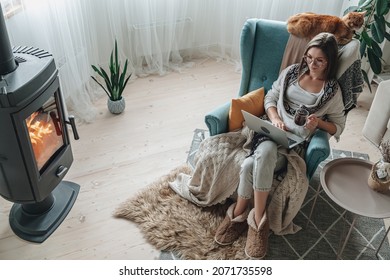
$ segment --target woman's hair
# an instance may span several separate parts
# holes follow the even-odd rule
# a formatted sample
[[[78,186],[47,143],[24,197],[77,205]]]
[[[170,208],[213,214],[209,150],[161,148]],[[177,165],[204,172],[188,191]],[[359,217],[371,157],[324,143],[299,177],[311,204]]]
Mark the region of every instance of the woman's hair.
[[[325,32],[317,34],[307,45],[304,54],[305,57],[310,49],[314,47],[321,49],[325,55],[327,60],[327,67],[325,71],[326,75],[326,79],[328,80],[336,78],[336,75],[338,63],[338,45],[335,36],[330,33]],[[308,66],[306,62],[302,56],[300,70],[306,66]]]

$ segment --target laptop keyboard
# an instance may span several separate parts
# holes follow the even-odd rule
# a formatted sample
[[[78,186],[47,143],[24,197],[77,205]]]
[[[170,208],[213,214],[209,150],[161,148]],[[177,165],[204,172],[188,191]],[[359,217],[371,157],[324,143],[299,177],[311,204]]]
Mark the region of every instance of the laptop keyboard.
[[[296,141],[290,138],[288,138],[288,142],[289,146],[294,145],[292,144],[298,143]]]

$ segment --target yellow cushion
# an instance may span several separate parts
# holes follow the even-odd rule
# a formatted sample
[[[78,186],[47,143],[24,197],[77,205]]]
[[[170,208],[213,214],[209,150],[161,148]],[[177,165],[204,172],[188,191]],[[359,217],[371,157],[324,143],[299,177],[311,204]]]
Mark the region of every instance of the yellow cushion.
[[[253,91],[241,97],[236,99],[232,99],[231,105],[229,113],[229,131],[233,131],[242,128],[244,119],[241,110],[244,110],[256,116],[260,116],[264,114],[264,88],[260,88]]]

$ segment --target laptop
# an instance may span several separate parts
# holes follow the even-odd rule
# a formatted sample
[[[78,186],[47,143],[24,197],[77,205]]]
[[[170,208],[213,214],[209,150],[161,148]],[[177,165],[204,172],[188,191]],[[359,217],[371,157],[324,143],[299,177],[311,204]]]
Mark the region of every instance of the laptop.
[[[269,121],[263,120],[260,118],[243,110],[242,109],[242,113],[244,117],[246,125],[251,129],[256,132],[263,135],[267,136],[277,143],[286,148],[292,148],[297,145],[306,140],[299,136],[287,131],[278,128],[273,125]]]

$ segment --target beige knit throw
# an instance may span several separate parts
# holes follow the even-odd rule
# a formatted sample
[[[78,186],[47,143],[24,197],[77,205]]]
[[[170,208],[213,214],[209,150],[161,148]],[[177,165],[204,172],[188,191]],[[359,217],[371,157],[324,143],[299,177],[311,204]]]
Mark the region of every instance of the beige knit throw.
[[[224,203],[226,199],[234,195],[239,182],[239,175],[241,163],[242,163],[249,151],[253,132],[245,126],[242,130],[238,131],[221,134],[208,138],[201,143],[195,159],[195,167],[193,173],[189,175],[182,173],[177,176],[176,180],[168,184],[177,194],[199,206],[210,206],[219,203]],[[286,156],[288,161],[287,172],[282,175],[283,180],[274,179],[273,187],[271,193],[271,198],[267,209],[270,222],[270,228],[276,235],[292,234],[302,229],[293,223],[294,218],[298,212],[302,204],[308,188],[308,180],[306,176],[306,166],[304,161],[295,151],[291,150]]]

